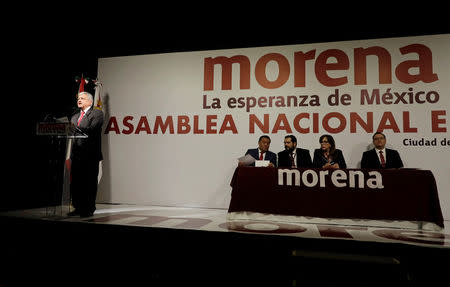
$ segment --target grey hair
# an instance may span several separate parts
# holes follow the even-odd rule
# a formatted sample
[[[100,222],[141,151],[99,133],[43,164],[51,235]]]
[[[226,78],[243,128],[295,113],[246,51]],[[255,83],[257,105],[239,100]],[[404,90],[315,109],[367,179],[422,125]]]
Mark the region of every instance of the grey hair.
[[[87,92],[83,91],[85,92],[81,92],[77,95],[79,96],[81,95],[85,95],[87,96],[89,100],[93,102],[93,98],[92,94],[91,94],[88,92]]]

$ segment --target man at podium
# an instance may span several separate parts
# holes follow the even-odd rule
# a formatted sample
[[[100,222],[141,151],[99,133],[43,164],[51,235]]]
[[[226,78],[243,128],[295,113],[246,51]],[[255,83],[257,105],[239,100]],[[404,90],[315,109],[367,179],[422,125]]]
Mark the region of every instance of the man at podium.
[[[74,210],[67,215],[71,216],[91,217],[96,209],[95,201],[96,201],[99,167],[99,163],[103,158],[101,150],[101,136],[103,121],[103,112],[93,108],[93,96],[87,92],[79,92],[77,99],[77,105],[80,111],[71,117],[71,123],[88,136],[87,138],[77,138],[73,140],[71,156],[72,163],[71,166],[71,180],[70,189]]]

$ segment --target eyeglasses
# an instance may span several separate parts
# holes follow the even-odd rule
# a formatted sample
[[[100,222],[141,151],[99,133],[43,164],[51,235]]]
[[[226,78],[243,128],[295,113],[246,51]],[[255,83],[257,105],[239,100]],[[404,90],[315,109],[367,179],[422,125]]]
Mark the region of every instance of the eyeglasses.
[[[386,138],[382,137],[377,137],[372,139],[375,141],[376,140],[383,140]]]

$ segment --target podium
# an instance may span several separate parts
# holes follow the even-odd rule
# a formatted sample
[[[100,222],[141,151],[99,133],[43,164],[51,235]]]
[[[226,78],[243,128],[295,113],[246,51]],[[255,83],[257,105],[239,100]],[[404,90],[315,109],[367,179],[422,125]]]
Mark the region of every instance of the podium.
[[[46,206],[46,217],[56,218],[65,217],[67,213],[71,211],[70,202],[71,204],[70,187],[70,159],[73,139],[78,139],[87,138],[88,136],[77,127],[75,126],[66,119],[65,121],[37,122],[36,134],[48,138],[50,147],[55,154],[59,154],[64,152],[64,163],[62,164],[61,160],[56,157],[50,157],[49,161],[51,173],[51,180],[56,188],[50,191],[48,202]],[[61,176],[60,169],[63,168]]]

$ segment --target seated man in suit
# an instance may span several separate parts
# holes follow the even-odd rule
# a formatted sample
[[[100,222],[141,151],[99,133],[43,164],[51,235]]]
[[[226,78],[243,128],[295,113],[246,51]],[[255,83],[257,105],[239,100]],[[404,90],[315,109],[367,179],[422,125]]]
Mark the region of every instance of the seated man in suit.
[[[278,153],[278,167],[288,167],[307,168],[312,167],[312,162],[309,150],[300,148],[297,148],[297,138],[293,135],[287,135],[284,140],[285,150]]]
[[[403,168],[403,163],[399,154],[396,150],[390,149],[385,148],[386,142],[386,137],[382,132],[377,132],[372,136],[374,148],[370,150],[363,153],[361,163],[361,168],[387,169],[390,168]]]
[[[267,166],[272,167],[276,167],[277,165],[277,158],[276,154],[270,151],[269,150],[270,145],[271,141],[270,137],[266,135],[263,135],[259,138],[258,143],[258,148],[252,149],[248,149],[245,155],[249,154],[250,155],[257,160],[265,160],[270,161],[269,165]],[[239,162],[239,166],[243,166],[243,162]],[[249,166],[255,166],[255,164],[254,163]]]

